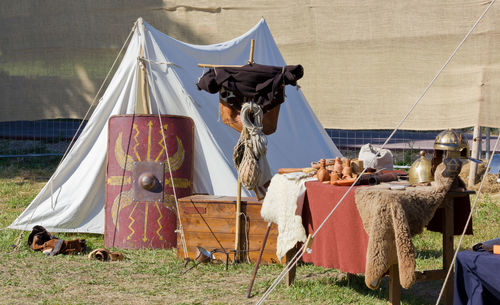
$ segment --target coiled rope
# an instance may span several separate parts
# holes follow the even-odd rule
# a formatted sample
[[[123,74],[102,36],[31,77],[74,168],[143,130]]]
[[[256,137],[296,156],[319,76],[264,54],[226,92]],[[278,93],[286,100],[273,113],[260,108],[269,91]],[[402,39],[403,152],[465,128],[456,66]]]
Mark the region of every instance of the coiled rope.
[[[488,6],[479,17],[445,62],[421,94],[403,117],[396,127],[380,148],[383,149],[407,118],[421,100],[432,86],[439,76],[449,63],[479,23],[496,0],[492,0]],[[268,289],[265,292],[256,304],[262,304],[272,291],[274,290],[284,277],[293,267],[304,254],[304,244],[297,253],[284,268]],[[325,218],[316,231],[312,235],[312,237],[316,236],[325,223],[326,223],[333,213],[342,202],[362,175],[366,170],[365,168],[351,186],[337,203],[331,211]],[[448,275],[453,266],[453,262],[448,271]],[[472,209],[470,214],[472,216]]]
[[[248,102],[243,104],[240,114],[240,116],[243,127],[240,137],[233,151],[233,160],[240,179],[242,183],[247,189],[252,190],[268,181],[272,176],[266,156],[267,148],[267,139],[262,130],[263,126],[262,122],[263,116],[263,112],[260,106],[252,102]]]

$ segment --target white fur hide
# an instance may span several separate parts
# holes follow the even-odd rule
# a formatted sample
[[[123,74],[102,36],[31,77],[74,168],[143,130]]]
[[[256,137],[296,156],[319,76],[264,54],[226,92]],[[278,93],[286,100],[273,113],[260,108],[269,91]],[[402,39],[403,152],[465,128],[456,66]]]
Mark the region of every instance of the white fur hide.
[[[306,238],[305,230],[303,226],[301,216],[295,215],[298,200],[304,200],[305,190],[305,182],[316,179],[304,174],[289,175],[291,174],[284,175],[276,174],[272,179],[261,209],[261,217],[268,222],[276,223],[278,227],[277,249],[276,254],[280,261],[287,251],[294,247],[297,242],[305,242]]]

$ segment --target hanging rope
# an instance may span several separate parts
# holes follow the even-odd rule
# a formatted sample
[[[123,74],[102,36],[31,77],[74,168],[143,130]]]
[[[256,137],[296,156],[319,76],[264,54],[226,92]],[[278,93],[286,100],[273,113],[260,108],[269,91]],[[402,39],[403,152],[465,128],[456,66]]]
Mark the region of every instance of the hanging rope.
[[[262,130],[262,126],[263,112],[260,106],[252,102],[248,102],[243,104],[240,114],[240,116],[243,127],[240,137],[233,151],[233,160],[238,173],[238,176],[245,187],[250,190],[254,189],[267,181],[271,178],[271,172],[266,158],[267,146],[267,140]]]
[[[168,150],[166,142],[166,136],[164,132],[162,118],[160,111],[159,102],[156,92],[156,86],[149,85],[149,80],[153,79],[151,68],[151,62],[155,62],[148,59],[150,58],[146,43],[144,43],[145,58],[145,62],[149,63],[147,64],[148,79],[148,84],[151,89],[155,102],[158,114],[158,118],[160,123],[160,128],[162,137],[163,145],[165,148],[165,154],[169,171],[170,178],[172,185],[173,193],[176,209],[176,214],[178,222],[176,231],[180,234],[180,238],[181,244],[183,250],[184,258],[188,258],[188,254],[187,245],[183,228],[178,201],[174,179],[170,162]],[[144,32],[147,30],[145,28],[142,23],[141,25]]]
[[[381,147],[382,150],[401,126],[428,91],[442,72],[452,59],[479,23],[496,0],[492,0],[488,6],[479,17],[467,33],[448,58],[440,69],[429,83],[422,93],[410,108],[408,112],[406,113],[393,131],[386,140]],[[299,251],[285,268],[266,291],[258,302],[257,304],[262,304],[270,293],[272,292],[283,278],[305,253],[305,251]],[[355,181],[325,218],[312,235],[313,237],[317,235],[323,226],[329,219],[333,213],[343,201],[347,195],[352,189],[362,175],[367,170],[364,169]],[[453,267],[452,263],[449,270]]]

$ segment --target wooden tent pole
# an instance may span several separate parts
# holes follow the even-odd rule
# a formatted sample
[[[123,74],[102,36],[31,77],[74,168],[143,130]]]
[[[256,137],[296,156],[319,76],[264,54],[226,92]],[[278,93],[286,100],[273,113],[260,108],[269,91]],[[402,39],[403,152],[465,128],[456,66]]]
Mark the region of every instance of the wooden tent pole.
[[[477,123],[474,127],[473,136],[472,148],[471,153],[471,158],[478,159],[479,159],[479,146],[481,142],[480,133],[480,127]],[[468,187],[470,188],[474,186],[476,182],[477,164],[476,162],[468,162],[470,163],[470,167],[468,183]]]
[[[254,63],[254,51],[255,43],[255,39],[252,39],[251,42],[250,53],[249,57],[249,61],[247,62],[251,63],[249,64]]]
[[[236,255],[235,261],[241,261],[243,256],[242,252],[241,241],[241,191],[242,183],[238,174],[237,193],[236,207],[235,224],[235,247],[234,247]],[[227,65],[205,64],[198,64],[198,67],[209,68],[234,67],[244,67],[237,65]],[[252,38],[251,43],[249,57],[249,63],[253,63],[254,50],[255,46],[255,40]]]
[[[140,53],[140,60],[139,58],[140,64],[139,62],[140,67],[139,71],[140,75],[139,79],[141,84],[139,85],[140,87],[142,103],[143,111],[146,114],[152,114],[150,101],[149,96],[148,80],[146,62],[145,64],[144,57],[144,50],[141,46]],[[137,109],[137,104],[136,107]]]
[[[224,65],[208,64],[198,64],[198,67],[207,68],[212,68],[235,67],[244,67],[241,65]]]
[[[241,227],[241,187],[241,181],[238,174],[237,193],[236,207],[235,230],[235,261],[240,261],[242,256],[241,253],[241,241],[240,237]]]
[[[489,160],[490,156],[490,129],[489,127],[485,127],[485,138],[486,136],[485,143],[485,159],[488,160]]]
[[[237,67],[235,68],[242,67],[244,66],[242,65],[227,65],[209,64],[202,64],[201,63],[197,64],[198,67],[207,68],[222,68],[227,67],[232,68]],[[249,58],[248,63],[254,63],[253,57],[254,53],[255,41],[256,40],[252,39],[251,42]]]

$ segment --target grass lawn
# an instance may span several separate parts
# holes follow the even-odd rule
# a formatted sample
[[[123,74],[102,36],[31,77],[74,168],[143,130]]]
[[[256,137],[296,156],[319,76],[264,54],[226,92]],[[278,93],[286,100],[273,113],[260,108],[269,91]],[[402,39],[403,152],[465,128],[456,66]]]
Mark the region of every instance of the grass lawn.
[[[0,231],[0,286],[4,296],[0,300],[0,304],[216,304],[255,304],[283,267],[279,265],[261,266],[253,291],[254,297],[250,299],[245,298],[254,264],[230,265],[226,272],[224,264],[211,264],[201,265],[184,274],[183,260],[177,258],[174,250],[120,250],[127,258],[123,261],[106,263],[88,260],[86,255],[45,257],[42,253],[29,250],[26,244],[28,233],[24,234],[20,249],[14,251],[12,246],[20,235],[19,231],[4,229]],[[302,264],[297,270],[297,280],[293,287],[287,288],[282,284],[267,298],[267,304],[387,304],[388,281],[384,280],[379,290],[373,291],[365,287],[363,276],[349,276],[336,270]],[[8,226],[31,201],[48,179],[58,163],[58,158],[28,159],[0,159],[0,229]],[[473,215],[473,220],[475,236],[466,236],[462,248],[469,248],[475,243],[500,236],[500,197],[485,195],[480,201],[479,207]],[[426,231],[413,239],[417,249],[417,269],[421,270],[441,267],[441,234]],[[441,287],[441,281],[416,284],[402,293],[402,304],[434,304]],[[84,238],[92,249],[104,246],[103,236],[90,234],[56,234],[63,239]]]

